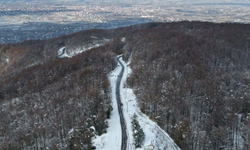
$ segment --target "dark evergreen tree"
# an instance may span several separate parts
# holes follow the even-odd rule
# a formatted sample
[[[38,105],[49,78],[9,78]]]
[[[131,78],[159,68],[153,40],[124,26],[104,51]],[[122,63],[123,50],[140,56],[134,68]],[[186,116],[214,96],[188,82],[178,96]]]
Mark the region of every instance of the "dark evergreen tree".
[[[134,114],[132,120],[132,128],[133,132],[134,142],[136,148],[140,148],[142,145],[145,139],[145,134],[142,129],[138,121],[137,120],[137,116],[138,115]]]

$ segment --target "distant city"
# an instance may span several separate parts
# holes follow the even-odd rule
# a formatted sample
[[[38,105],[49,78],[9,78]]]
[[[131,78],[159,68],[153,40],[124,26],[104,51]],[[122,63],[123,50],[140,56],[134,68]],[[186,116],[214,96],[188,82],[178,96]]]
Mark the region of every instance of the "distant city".
[[[21,42],[25,40],[40,39],[46,39],[68,34],[87,29],[107,29],[131,25],[140,23],[153,22],[169,22],[186,20],[191,21],[228,22],[250,23],[250,2],[226,2],[228,3],[205,2],[161,1],[146,1],[142,2],[138,1],[128,2],[121,1],[115,2],[99,1],[93,2],[87,1],[81,2],[77,1],[73,2],[35,2],[37,1],[29,2],[16,2],[11,1],[7,2],[0,2],[0,43],[12,43]]]

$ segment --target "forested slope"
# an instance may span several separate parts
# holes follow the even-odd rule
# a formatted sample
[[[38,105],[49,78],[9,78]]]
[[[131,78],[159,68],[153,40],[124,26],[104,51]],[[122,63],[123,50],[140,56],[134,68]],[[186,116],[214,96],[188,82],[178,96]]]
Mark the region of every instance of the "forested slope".
[[[1,76],[5,75],[9,76],[15,72],[20,72],[23,68],[27,68],[35,65],[42,64],[48,61],[53,60],[58,58],[58,51],[61,47],[65,47],[67,54],[73,53],[82,49],[85,49],[92,46],[96,44],[104,44],[108,39],[112,40],[112,39],[117,36],[113,34],[113,32],[105,30],[100,30],[94,29],[96,30],[87,30],[68,35],[63,36],[47,40],[32,40],[26,41],[19,43],[9,43],[5,45],[0,45],[0,74]]]
[[[109,117],[111,108],[110,101],[110,86],[106,75],[117,66],[116,55],[123,53],[124,59],[131,62],[132,73],[127,81],[127,85],[133,88],[138,100],[141,110],[168,132],[177,144],[184,150],[221,149],[249,149],[250,121],[250,66],[249,62],[250,54],[250,25],[224,23],[218,24],[203,22],[174,22],[170,23],[150,23],[109,30],[89,30],[48,40],[27,41],[15,44],[0,45],[0,149],[70,149],[91,149],[91,136],[104,133],[107,126],[105,119]],[[93,45],[100,43],[99,47],[86,51],[71,58],[58,58],[58,51],[61,47],[65,47],[67,53],[69,54]]]
[[[92,146],[92,138],[95,134],[99,135],[106,132],[107,125],[106,120],[109,116],[112,109],[110,94],[110,87],[107,74],[117,66],[116,56],[111,45],[112,41],[92,50],[86,51],[71,58],[65,58],[59,59],[57,55],[58,49],[63,46],[70,48],[70,44],[60,45],[64,41],[70,41],[74,42],[74,46],[81,45],[87,45],[83,37],[77,41],[80,35],[89,37],[89,44],[93,39],[90,35],[97,36],[94,32],[88,31],[84,31],[84,33],[77,33],[78,37],[74,39],[75,35],[66,36],[46,41],[27,41],[22,43],[2,45],[1,67],[6,68],[1,73],[0,82],[0,150],[11,150],[28,149],[32,150],[49,149],[84,149],[89,150]],[[95,32],[100,36],[103,32]],[[5,61],[7,56],[9,60]]]
[[[250,66],[249,62],[250,54],[250,25],[238,24],[220,24],[196,22],[179,22],[177,23],[167,23],[163,24],[151,23],[148,28],[137,30],[126,36],[127,44],[124,48],[125,59],[132,58],[131,65],[133,72],[127,83],[133,88],[140,103],[141,111],[147,114],[169,133],[178,145],[184,150],[219,149],[223,148],[226,149],[234,148],[239,149],[249,149],[250,119],[249,121],[250,101]]]

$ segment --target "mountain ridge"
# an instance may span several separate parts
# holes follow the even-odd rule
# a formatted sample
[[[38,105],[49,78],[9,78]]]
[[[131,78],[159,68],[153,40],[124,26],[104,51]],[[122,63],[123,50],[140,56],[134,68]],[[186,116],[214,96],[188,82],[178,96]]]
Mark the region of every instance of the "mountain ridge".
[[[250,55],[250,25],[233,23],[215,23],[192,21],[194,22],[184,21],[168,23],[149,23],[108,30],[89,30],[48,40],[27,41],[15,44],[0,45],[0,65],[1,69],[0,84],[1,123],[0,134],[1,138],[0,149],[20,149],[25,148],[30,149],[47,147],[51,148],[74,149],[74,145],[80,149],[91,149],[91,137],[104,133],[107,126],[105,120],[112,109],[110,103],[110,89],[107,76],[110,71],[116,67],[116,56],[122,54],[125,61],[131,61],[130,65],[132,72],[126,84],[133,89],[142,112],[146,114],[167,132],[174,140],[181,149],[208,149],[230,148],[247,149],[249,141],[249,114],[250,110],[249,79],[250,66],[248,62]],[[110,39],[104,44],[69,58],[59,58],[58,51],[61,47],[66,47],[66,53],[76,49],[80,50],[87,44],[99,42],[105,39]],[[94,133],[87,129],[94,125],[98,132]],[[74,129],[74,136],[67,134]],[[79,141],[85,141],[84,145]]]

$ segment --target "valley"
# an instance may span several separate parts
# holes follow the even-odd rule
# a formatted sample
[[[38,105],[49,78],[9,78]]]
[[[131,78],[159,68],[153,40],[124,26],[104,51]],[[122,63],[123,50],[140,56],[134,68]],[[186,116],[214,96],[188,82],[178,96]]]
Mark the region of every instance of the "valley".
[[[215,0],[207,2],[199,1],[196,2],[192,1],[175,1],[124,1],[118,1],[114,2],[110,1],[102,1],[88,2],[90,1],[54,2],[44,1],[40,2],[36,1],[24,2],[0,1],[0,43],[17,43],[27,40],[48,39],[77,32],[82,30],[95,29],[111,29],[149,22],[171,22],[188,20],[189,21],[202,21],[222,23],[229,22],[246,23],[250,23],[249,10],[249,2],[243,1],[233,2],[229,0],[221,2]]]

